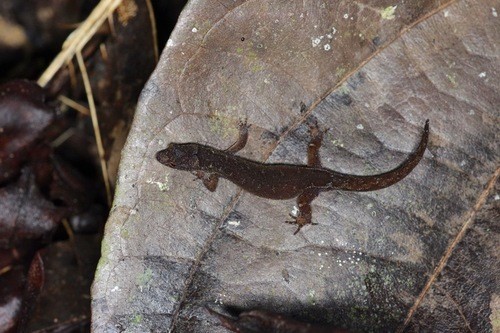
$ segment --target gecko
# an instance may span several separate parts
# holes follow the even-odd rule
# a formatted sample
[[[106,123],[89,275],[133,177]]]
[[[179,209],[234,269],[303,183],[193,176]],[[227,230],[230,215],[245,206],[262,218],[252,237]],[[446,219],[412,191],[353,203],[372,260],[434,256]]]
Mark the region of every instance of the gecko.
[[[298,225],[294,235],[298,233],[305,225],[312,224],[312,213],[311,202],[322,192],[334,190],[355,191],[372,191],[382,189],[392,185],[404,179],[419,163],[426,149],[429,135],[429,120],[426,120],[419,144],[398,167],[386,172],[374,175],[355,175],[342,173],[322,167],[319,151],[322,143],[324,131],[320,130],[315,120],[309,124],[310,139],[307,154],[307,165],[284,164],[276,163],[263,163],[235,155],[239,151],[247,144],[249,125],[244,122],[240,122],[238,140],[225,150],[221,150],[210,146],[197,143],[170,143],[166,149],[161,150],[156,153],[156,159],[162,164],[175,169],[193,172],[197,178],[201,179],[205,187],[212,192],[216,190],[219,178],[224,178],[232,182],[244,190],[259,197],[276,200],[297,198],[298,216],[291,216],[294,221],[284,221]]]

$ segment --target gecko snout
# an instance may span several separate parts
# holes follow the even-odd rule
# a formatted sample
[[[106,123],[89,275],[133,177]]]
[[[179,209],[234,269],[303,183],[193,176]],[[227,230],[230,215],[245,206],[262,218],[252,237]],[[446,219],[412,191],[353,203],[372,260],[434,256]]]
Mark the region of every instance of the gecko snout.
[[[167,149],[161,150],[157,152],[155,156],[158,162],[160,162],[160,163],[168,166],[173,167],[175,166],[175,162],[174,164],[169,157],[168,151],[168,147]]]

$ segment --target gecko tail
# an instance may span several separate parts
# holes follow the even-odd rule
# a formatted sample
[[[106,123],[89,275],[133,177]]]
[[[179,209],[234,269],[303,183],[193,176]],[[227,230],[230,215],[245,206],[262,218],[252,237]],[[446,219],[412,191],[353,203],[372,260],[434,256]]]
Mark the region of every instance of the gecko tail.
[[[392,185],[404,179],[419,163],[422,158],[427,147],[429,134],[429,119],[427,119],[424,128],[420,142],[417,148],[410,154],[408,156],[404,162],[396,168],[387,172],[381,174],[368,176],[346,175],[339,176],[339,174],[336,175],[336,179],[332,184],[334,188],[342,190],[361,191],[370,191],[382,189]]]

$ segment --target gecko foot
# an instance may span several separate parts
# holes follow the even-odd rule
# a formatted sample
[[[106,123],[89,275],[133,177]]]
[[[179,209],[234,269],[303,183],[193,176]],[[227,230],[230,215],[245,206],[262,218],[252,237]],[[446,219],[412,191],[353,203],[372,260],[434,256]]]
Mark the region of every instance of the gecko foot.
[[[247,120],[248,120],[246,116],[245,118],[241,119],[240,118],[239,124],[239,128],[240,132],[243,131],[245,131],[249,129],[251,125],[249,124],[248,124]]]
[[[244,119],[240,119],[238,128],[239,130],[239,136],[237,140],[231,146],[224,150],[227,152],[233,154],[237,153],[239,151],[244,148],[247,142],[248,138],[248,130],[250,126],[247,122],[247,118],[245,117]]]
[[[201,180],[203,184],[209,191],[214,192],[216,189],[218,185],[218,179],[219,177],[215,174],[208,174],[202,171],[198,170],[199,171],[193,171],[192,174],[197,177],[192,180],[194,181]]]
[[[311,140],[318,139],[322,141],[323,136],[328,132],[329,128],[321,129],[320,128],[318,124],[316,119],[308,121],[308,130]]]
[[[296,235],[304,225],[302,225],[298,223],[297,223],[296,219],[295,221],[285,221],[285,223],[290,224],[297,224],[297,228],[295,232],[294,231],[294,235]]]
[[[290,221],[285,221],[285,223],[290,224],[297,225],[297,229],[294,233],[295,236],[301,229],[301,228],[308,224],[315,225],[317,225],[317,223],[313,223],[309,221],[304,217],[299,215],[300,216],[296,216],[296,217],[290,214],[289,213],[290,217],[294,220]]]

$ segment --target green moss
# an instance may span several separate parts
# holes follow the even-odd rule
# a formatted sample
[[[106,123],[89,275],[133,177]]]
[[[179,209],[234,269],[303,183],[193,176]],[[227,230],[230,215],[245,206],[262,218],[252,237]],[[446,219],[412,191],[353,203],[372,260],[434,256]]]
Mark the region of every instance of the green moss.
[[[96,268],[96,276],[98,276],[99,275],[102,268],[107,265],[108,261],[108,258],[111,248],[108,241],[107,242],[107,237],[104,237],[101,243],[101,256]]]
[[[254,63],[251,68],[252,71],[255,72],[259,72],[263,70],[265,68],[260,64]]]
[[[237,136],[237,127],[232,124],[232,119],[228,117],[217,110],[211,114],[209,122],[209,126],[211,131],[221,137],[226,138],[230,136]]]
[[[380,12],[382,19],[387,20],[393,20],[395,17],[395,13],[397,6],[388,6]]]
[[[128,239],[130,235],[128,228],[124,227],[123,226],[120,230],[120,236],[124,239]]]
[[[346,84],[344,84],[337,89],[337,93],[340,95],[348,95],[350,91]]]
[[[454,74],[446,74],[446,78],[450,81],[451,84],[455,89],[458,85],[456,79],[456,75]]]
[[[153,271],[149,268],[147,268],[142,274],[137,277],[136,282],[137,285],[143,287],[145,286],[152,280],[153,276]]]
[[[141,314],[136,314],[132,319],[132,324],[139,324],[141,323],[143,318]]]
[[[311,290],[308,292],[307,299],[308,303],[311,305],[316,305],[316,294],[315,290]]]
[[[335,70],[335,75],[337,78],[338,79],[342,78],[347,71],[348,70],[344,67],[337,67]]]

